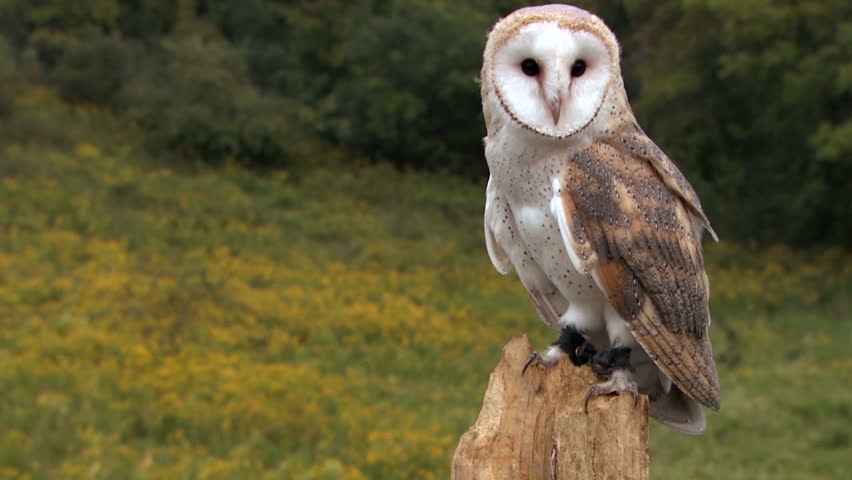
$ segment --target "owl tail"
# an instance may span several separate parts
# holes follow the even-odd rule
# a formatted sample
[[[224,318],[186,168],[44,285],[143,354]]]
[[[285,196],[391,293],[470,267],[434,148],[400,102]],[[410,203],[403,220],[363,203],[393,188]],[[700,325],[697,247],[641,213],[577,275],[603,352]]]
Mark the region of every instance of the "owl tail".
[[[700,435],[706,431],[706,420],[702,405],[685,394],[673,383],[669,391],[650,402],[650,416],[671,428],[679,432],[690,435]]]

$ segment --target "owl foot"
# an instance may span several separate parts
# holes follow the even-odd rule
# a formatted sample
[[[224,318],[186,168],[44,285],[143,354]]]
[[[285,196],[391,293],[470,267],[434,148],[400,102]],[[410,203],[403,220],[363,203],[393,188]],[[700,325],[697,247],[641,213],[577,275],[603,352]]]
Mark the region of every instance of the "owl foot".
[[[563,353],[559,348],[552,346],[542,355],[537,352],[533,352],[529,357],[522,371],[522,376],[532,364],[541,368],[548,369],[554,367],[561,360]]]
[[[633,396],[634,406],[636,406],[639,395],[638,387],[635,381],[631,377],[631,373],[625,369],[617,369],[613,371],[609,380],[593,385],[589,390],[584,399],[584,411],[588,415],[588,402],[592,399],[602,395],[615,394],[622,392],[630,392]]]
[[[551,368],[557,364],[561,359],[563,354],[567,353],[573,364],[577,366],[581,366],[590,362],[596,354],[596,350],[591,343],[587,341],[577,328],[572,325],[569,325],[561,329],[560,337],[555,341],[551,345],[544,355],[534,352],[530,356],[523,369],[522,374],[524,374],[530,365],[535,364],[543,368]]]
[[[622,392],[631,392],[634,398],[634,406],[638,398],[638,387],[631,377],[632,368],[629,363],[631,348],[627,347],[616,347],[606,351],[594,353],[590,361],[590,367],[598,376],[609,377],[609,380],[593,385],[585,397],[584,408],[587,413],[589,401],[597,396]]]
[[[601,352],[593,352],[590,362],[591,369],[598,375],[607,377],[611,375],[614,371],[619,369],[632,370],[629,363],[631,347],[616,347],[609,350]]]
[[[573,364],[577,366],[581,366],[587,364],[597,352],[590,342],[589,343],[578,329],[571,324],[562,328],[560,336],[552,345],[557,346],[568,355]]]

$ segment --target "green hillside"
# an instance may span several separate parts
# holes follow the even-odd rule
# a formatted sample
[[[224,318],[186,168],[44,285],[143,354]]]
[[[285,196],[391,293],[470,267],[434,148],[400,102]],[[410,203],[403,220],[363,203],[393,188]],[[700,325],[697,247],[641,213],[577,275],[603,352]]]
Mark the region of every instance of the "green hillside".
[[[31,88],[17,98],[14,115],[4,123],[0,169],[0,479],[208,478],[213,479],[445,479],[458,436],[475,420],[489,372],[497,363],[501,346],[514,334],[527,332],[540,347],[555,336],[536,317],[517,279],[496,274],[486,255],[481,230],[484,187],[441,174],[401,173],[387,166],[341,166],[333,153],[313,159],[311,169],[254,173],[237,167],[176,169],[140,149],[138,134],[117,127],[112,115],[92,109],[66,107],[48,90]],[[709,432],[701,438],[683,437],[655,424],[651,431],[654,478],[735,479],[838,479],[852,476],[852,389],[851,257],[841,250],[797,251],[785,247],[745,248],[723,242],[707,250],[714,303],[712,331],[723,391],[723,410],[710,416]]]

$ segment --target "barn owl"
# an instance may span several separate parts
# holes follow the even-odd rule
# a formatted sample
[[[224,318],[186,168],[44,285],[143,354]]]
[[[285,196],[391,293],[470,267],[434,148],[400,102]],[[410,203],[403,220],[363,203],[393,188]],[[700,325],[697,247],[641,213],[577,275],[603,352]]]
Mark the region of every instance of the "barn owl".
[[[716,238],[696,194],[677,167],[640,128],[630,108],[621,75],[617,39],[600,18],[578,8],[561,4],[519,9],[497,23],[488,36],[481,76],[481,95],[488,136],[484,140],[490,176],[486,190],[485,237],[488,254],[496,269],[503,275],[515,270],[542,321],[561,330],[559,338],[541,355],[534,353],[527,365],[554,366],[565,354],[577,365],[588,364],[602,379],[586,394],[586,404],[598,395],[621,392],[649,395],[651,416],[686,434],[703,434],[707,424],[701,404],[719,410],[720,389],[709,337],[709,285],[703,262],[701,239],[704,230]]]

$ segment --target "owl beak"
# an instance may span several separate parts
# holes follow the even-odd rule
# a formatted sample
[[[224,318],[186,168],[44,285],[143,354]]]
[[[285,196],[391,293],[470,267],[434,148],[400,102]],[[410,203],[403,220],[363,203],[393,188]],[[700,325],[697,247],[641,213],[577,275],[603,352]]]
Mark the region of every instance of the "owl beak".
[[[549,102],[548,101],[553,120],[554,126],[558,125],[561,113],[562,99],[561,95]]]

